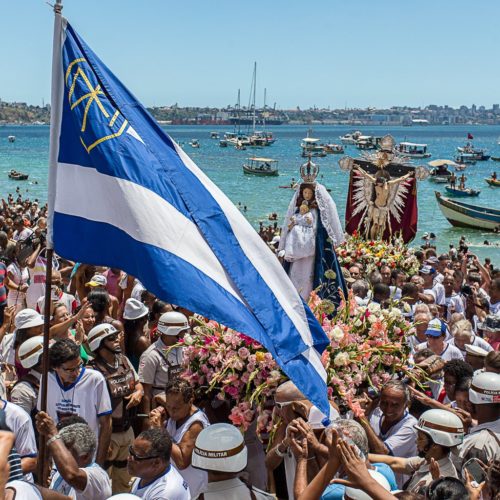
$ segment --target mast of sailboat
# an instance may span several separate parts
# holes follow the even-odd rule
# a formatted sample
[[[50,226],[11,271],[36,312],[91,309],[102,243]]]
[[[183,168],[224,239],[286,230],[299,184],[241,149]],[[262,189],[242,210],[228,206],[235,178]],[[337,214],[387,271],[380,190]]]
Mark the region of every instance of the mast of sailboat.
[[[240,121],[241,123],[240,116],[240,89],[238,89],[237,100],[237,113],[238,131],[238,136],[239,136],[241,132],[240,127]]]
[[[266,98],[267,90],[265,87],[264,91],[264,95],[263,108],[264,112],[262,116],[263,124],[263,130],[265,134],[265,125],[266,107]]]
[[[253,81],[253,117],[252,121],[253,129],[253,134],[255,134],[256,118],[256,62],[254,62]]]

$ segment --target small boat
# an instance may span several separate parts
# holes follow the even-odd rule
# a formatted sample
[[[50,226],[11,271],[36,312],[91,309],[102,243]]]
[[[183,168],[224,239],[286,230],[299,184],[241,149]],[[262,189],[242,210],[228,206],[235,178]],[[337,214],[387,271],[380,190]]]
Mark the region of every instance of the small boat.
[[[319,144],[320,139],[314,138],[308,136],[302,140],[301,146],[302,150],[302,157],[323,157],[327,154],[324,149],[324,145]]]
[[[24,180],[28,180],[29,176],[29,174],[24,174],[20,172],[14,171],[16,170],[11,170],[8,175],[9,178],[13,180],[19,180],[17,181]]]
[[[223,139],[219,141],[219,146],[222,147],[227,147],[228,145],[228,144],[227,140]]]
[[[483,179],[491,186],[496,187],[500,187],[500,180],[498,179],[488,178]]]
[[[460,227],[464,227],[476,229],[495,230],[500,227],[500,210],[473,205],[459,201],[450,199],[442,196],[442,194],[436,191],[435,194],[438,204],[444,216],[453,226]]]
[[[279,176],[278,167],[278,160],[268,158],[256,157],[252,157],[247,159],[248,163],[243,164],[243,172],[246,174],[250,174],[260,176]]]
[[[16,138],[14,135],[9,135],[8,137],[8,141],[11,143],[15,142]]]
[[[486,155],[483,149],[475,148],[471,142],[467,142],[465,146],[457,148],[458,156],[464,154],[468,155],[468,158],[472,158],[475,161],[487,161],[490,157],[490,155]]]
[[[382,138],[381,137],[369,136],[360,136],[357,141],[356,143],[356,147],[361,150],[370,150],[377,149],[378,146]]]
[[[466,164],[474,164],[478,161],[477,156],[471,153],[459,153],[455,158],[456,163],[463,165]]]
[[[210,132],[210,138],[213,139],[219,139],[219,135],[218,132],[212,132],[214,131]]]
[[[397,146],[397,150],[402,156],[406,156],[412,158],[429,158],[432,156],[427,150],[427,144],[420,144],[408,142],[402,142]]]
[[[324,147],[324,151],[328,154],[343,154],[344,152],[344,148],[342,145],[334,144],[326,144]]]
[[[189,144],[192,146],[190,147],[196,148],[200,148],[200,144],[198,140],[194,139],[192,139]]]
[[[448,169],[446,164],[431,169],[430,173],[429,180],[436,183],[449,183],[449,177],[451,176],[451,172]]]
[[[359,130],[354,132],[345,134],[345,135],[339,137],[341,141],[343,144],[354,145],[358,142],[357,141],[362,134]]]
[[[469,188],[465,189],[453,188],[450,186],[446,186],[445,188],[449,195],[456,197],[474,197],[479,195],[480,191]]]
[[[465,164],[456,164],[454,167],[455,171],[464,171],[467,167],[467,165]]]
[[[496,162],[500,162],[500,157],[491,156],[490,158],[491,160]]]

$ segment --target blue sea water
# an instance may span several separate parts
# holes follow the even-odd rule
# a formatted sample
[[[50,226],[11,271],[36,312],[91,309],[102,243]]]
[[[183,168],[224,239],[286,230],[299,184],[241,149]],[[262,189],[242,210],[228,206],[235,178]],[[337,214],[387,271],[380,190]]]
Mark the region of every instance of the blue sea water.
[[[231,127],[183,126],[166,126],[165,131],[180,143],[197,164],[229,197],[236,204],[240,203],[247,206],[246,216],[256,228],[260,220],[266,222],[271,212],[278,212],[281,223],[292,194],[291,189],[280,189],[279,186],[289,184],[292,177],[299,178],[298,168],[305,161],[300,155],[300,142],[307,132],[307,126],[285,125],[269,127],[277,139],[275,144],[267,148],[238,151],[233,148],[220,148],[217,140],[210,139],[210,131],[217,131],[221,135]],[[19,185],[24,195],[45,201],[47,196],[47,174],[49,139],[49,128],[45,126],[0,126],[0,195],[5,197]],[[473,133],[475,146],[485,148],[489,154],[500,157],[500,145],[496,145],[500,135],[500,126],[465,126],[384,127],[359,127],[363,134],[380,136],[390,132],[398,142],[404,140],[420,143],[427,143],[432,156],[429,160],[414,160],[417,165],[434,159],[443,158],[453,159],[457,147],[464,144],[468,132]],[[418,206],[419,210],[417,244],[422,233],[435,232],[439,250],[445,251],[450,243],[457,243],[461,235],[465,234],[472,250],[481,257],[491,256],[498,265],[500,259],[500,248],[493,246],[484,246],[484,240],[500,246],[500,236],[478,230],[467,230],[452,227],[442,215],[435,199],[434,190],[445,191],[444,186],[425,180],[418,183]],[[338,163],[341,154],[313,159],[320,167],[323,184],[330,188],[342,221],[344,216],[349,175],[340,170]],[[472,200],[479,205],[499,208],[500,188],[489,187],[483,179],[496,169],[500,178],[500,163],[490,161],[468,166],[466,170],[467,186],[481,190],[481,194]],[[264,156],[279,160],[280,177],[257,177],[242,174],[242,164],[249,156]],[[317,125],[312,134],[325,142],[339,142],[339,136],[351,131],[353,127]],[[8,179],[7,174],[11,168],[31,174],[28,182],[16,182]],[[353,146],[346,146],[346,154],[358,156],[359,151]],[[197,139],[202,146],[198,149],[192,148],[189,144],[190,139]],[[10,144],[7,139],[8,135],[16,135],[16,141]]]

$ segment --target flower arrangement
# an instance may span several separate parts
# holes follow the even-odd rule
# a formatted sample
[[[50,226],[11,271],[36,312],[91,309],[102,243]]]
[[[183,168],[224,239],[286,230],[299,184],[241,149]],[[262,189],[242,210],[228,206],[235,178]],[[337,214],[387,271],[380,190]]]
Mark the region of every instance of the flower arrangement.
[[[405,319],[399,308],[381,309],[377,303],[371,303],[366,306],[359,306],[352,295],[343,298],[339,308],[332,319],[324,310],[330,308],[313,292],[310,298],[309,305],[330,339],[330,343],[323,354],[322,361],[327,373],[327,381],[330,395],[343,402],[358,415],[363,414],[361,409],[354,400],[359,394],[362,387],[372,387],[377,390],[397,372],[403,372],[413,378],[408,366],[409,348],[404,338],[413,332],[412,325]]]
[[[346,240],[336,248],[340,264],[345,267],[358,263],[364,269],[367,274],[383,265],[387,265],[393,269],[399,269],[407,273],[410,277],[418,272],[420,265],[418,260],[414,254],[414,250],[410,248],[404,243],[402,239],[396,239],[392,242],[377,240],[367,241],[360,237],[359,233],[355,232],[351,235],[346,235]]]
[[[278,385],[286,378],[279,369],[271,354],[259,343],[248,337],[213,321],[198,320],[199,324],[193,328],[193,334],[186,334],[178,345],[184,346],[184,362],[185,370],[181,376],[192,384],[199,394],[208,394],[221,400],[230,400],[232,409],[229,417],[232,423],[244,432],[257,417],[257,431],[262,434],[269,430],[271,422],[271,412],[264,406],[267,399],[272,397]]]

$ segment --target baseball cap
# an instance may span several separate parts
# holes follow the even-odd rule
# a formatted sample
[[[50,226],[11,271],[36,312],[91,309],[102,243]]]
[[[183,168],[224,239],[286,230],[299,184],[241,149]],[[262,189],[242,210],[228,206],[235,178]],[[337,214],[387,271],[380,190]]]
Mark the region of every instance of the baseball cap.
[[[427,329],[425,333],[426,336],[439,337],[443,334],[441,321],[438,319],[432,319],[429,323]]]
[[[433,274],[436,272],[434,268],[432,266],[428,265],[425,265],[420,268],[419,273],[424,274]]]
[[[105,287],[107,285],[107,281],[106,277],[100,274],[97,274],[92,277],[90,281],[86,283],[86,286],[95,287],[101,286]]]

